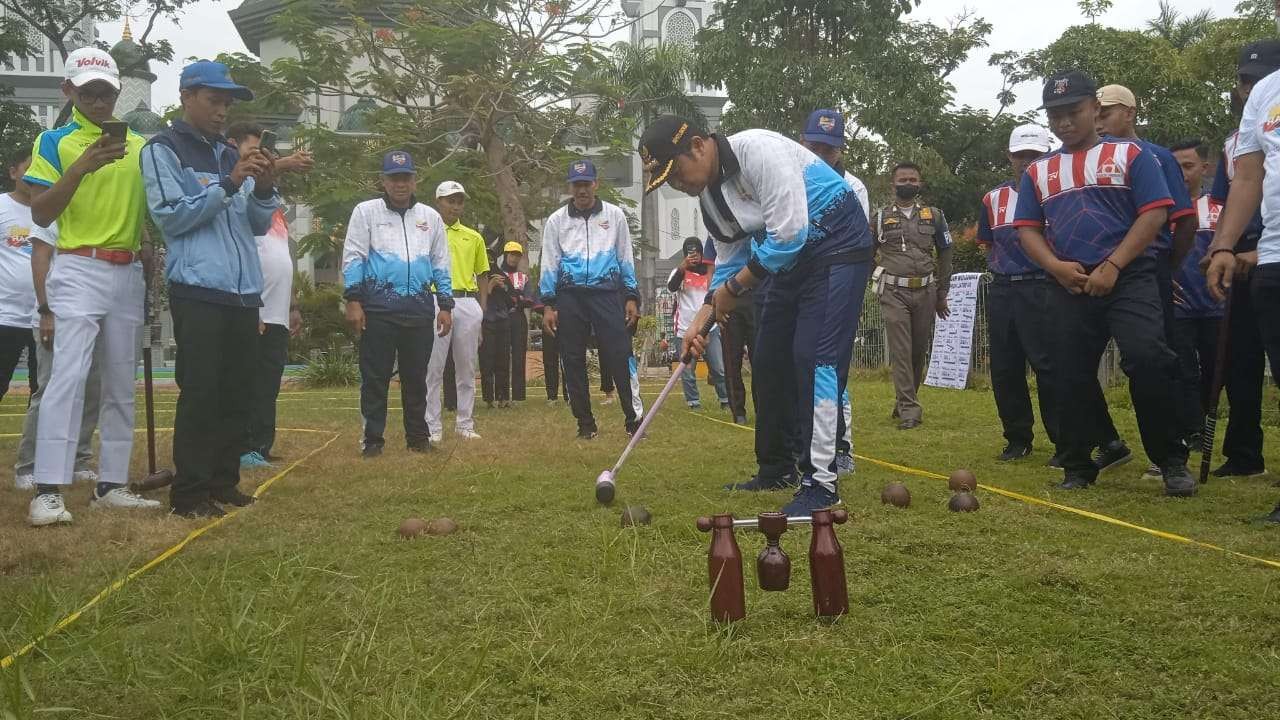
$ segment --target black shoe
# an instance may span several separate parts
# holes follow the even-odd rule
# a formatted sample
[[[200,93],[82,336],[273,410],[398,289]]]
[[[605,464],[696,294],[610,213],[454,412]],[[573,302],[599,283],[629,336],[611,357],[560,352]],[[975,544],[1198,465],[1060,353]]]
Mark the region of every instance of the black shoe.
[[[362,449],[361,454],[362,458],[367,459],[379,457],[383,451],[383,445],[367,445]]]
[[[748,425],[748,417],[744,415],[734,416],[734,423],[738,425],[742,425],[744,426]]]
[[[922,420],[912,419],[901,420],[898,426],[898,430],[910,430],[922,425]]]
[[[1164,495],[1171,497],[1190,497],[1196,494],[1198,487],[1196,480],[1192,477],[1185,464],[1160,468],[1164,483]]]
[[[586,429],[580,429],[576,437],[580,440],[593,440],[598,437],[598,433],[596,430]]]
[[[1061,470],[1064,469],[1064,460],[1061,453],[1056,453],[1047,461],[1046,466],[1052,468]]]
[[[418,453],[425,453],[434,452],[435,448],[429,439],[424,439],[424,440],[408,443],[406,447],[408,451]]]
[[[277,463],[283,461],[284,459],[282,456],[271,453],[261,453],[265,460],[271,463]]]
[[[1185,442],[1189,450],[1194,451],[1202,451],[1202,436],[1200,432],[1195,432],[1187,437]]]
[[[725,486],[725,490],[736,490],[754,492],[762,492],[793,489],[799,486],[799,476],[794,473],[780,476],[764,477],[757,474],[748,481],[741,483],[732,483]]]
[[[998,459],[1003,462],[1007,462],[1017,460],[1029,456],[1032,451],[1031,447],[1028,445],[1009,443],[1004,449]]]
[[[253,496],[244,494],[235,488],[231,488],[211,493],[210,498],[213,502],[240,507],[246,507],[255,503],[256,499]]]
[[[1100,473],[1126,463],[1132,459],[1132,452],[1122,440],[1114,440],[1100,447],[1094,459],[1094,463]]]
[[[641,424],[641,421],[638,420],[630,423],[627,423],[625,429],[627,436],[631,437],[635,435],[636,432],[638,432]]]
[[[1268,515],[1263,518],[1264,522],[1276,524],[1280,524],[1280,504],[1278,504],[1274,510]]]
[[[1229,460],[1211,472],[1212,476],[1217,478],[1236,477],[1254,477],[1263,475],[1267,472],[1264,467],[1248,468],[1238,465]]]
[[[1074,475],[1067,475],[1062,482],[1057,485],[1057,488],[1063,490],[1081,490],[1086,489],[1095,483],[1095,479]]]
[[[202,500],[192,504],[175,505],[171,507],[171,514],[187,519],[218,518],[226,516],[226,512],[216,505],[208,500]]]

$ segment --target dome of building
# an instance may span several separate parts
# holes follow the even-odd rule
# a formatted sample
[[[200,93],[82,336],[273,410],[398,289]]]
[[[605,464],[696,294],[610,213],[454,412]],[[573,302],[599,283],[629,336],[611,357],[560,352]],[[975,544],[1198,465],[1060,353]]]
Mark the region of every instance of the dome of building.
[[[163,118],[151,110],[142,102],[135,109],[124,115],[121,119],[135,132],[148,137],[158,133],[165,129],[166,123]]]
[[[115,60],[122,76],[142,79],[153,83],[158,77],[150,71],[149,63],[145,58],[145,54],[143,48],[133,40],[132,34],[128,19],[126,18],[121,40],[111,48],[110,53]]]
[[[342,112],[336,128],[337,132],[354,134],[371,132],[368,123],[368,116],[378,109],[376,103],[370,98],[360,98],[355,104]]]

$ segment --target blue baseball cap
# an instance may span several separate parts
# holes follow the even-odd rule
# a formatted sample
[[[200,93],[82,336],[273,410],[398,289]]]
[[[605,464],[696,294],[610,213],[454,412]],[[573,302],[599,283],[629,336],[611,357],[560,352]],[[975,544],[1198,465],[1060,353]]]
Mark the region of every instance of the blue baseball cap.
[[[584,158],[570,162],[567,179],[570,183],[578,181],[595,181],[597,177],[596,169],[593,163],[589,160]]]
[[[253,100],[254,96],[251,90],[244,86],[237,84],[232,80],[229,69],[224,63],[206,60],[200,60],[186,66],[183,70],[180,77],[180,90],[204,87],[231,91],[234,98],[238,100],[249,101]]]
[[[819,109],[809,115],[802,138],[807,141],[821,143],[841,148],[845,146],[844,121],[842,114],[838,111],[833,109]]]
[[[382,174],[386,175],[403,174],[410,174],[416,172],[412,158],[408,152],[396,150],[388,153],[384,156],[382,167]]]

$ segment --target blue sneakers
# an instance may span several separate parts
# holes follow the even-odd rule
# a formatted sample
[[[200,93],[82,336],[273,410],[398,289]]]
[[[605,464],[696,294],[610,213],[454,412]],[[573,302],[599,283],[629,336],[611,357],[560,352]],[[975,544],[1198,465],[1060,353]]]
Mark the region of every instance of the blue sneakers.
[[[241,468],[252,469],[269,468],[273,465],[265,459],[261,454],[255,451],[251,451],[241,455],[240,460],[240,464]]]
[[[835,456],[835,465],[837,476],[842,477],[854,473],[855,469],[855,463],[851,453],[842,452],[838,452]]]
[[[806,476],[802,481],[799,489],[788,504],[780,511],[790,517],[810,516],[813,511],[833,507],[841,504],[841,500],[836,492],[829,491],[822,485],[813,481],[811,477]]]

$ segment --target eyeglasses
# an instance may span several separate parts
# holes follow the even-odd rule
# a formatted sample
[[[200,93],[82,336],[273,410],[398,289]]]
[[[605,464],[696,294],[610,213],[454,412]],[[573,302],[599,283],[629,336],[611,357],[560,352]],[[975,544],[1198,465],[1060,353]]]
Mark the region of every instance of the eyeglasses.
[[[119,91],[113,88],[107,87],[106,89],[98,90],[94,90],[83,88],[77,89],[76,93],[81,101],[89,104],[98,103],[111,103],[115,102],[119,95]]]

